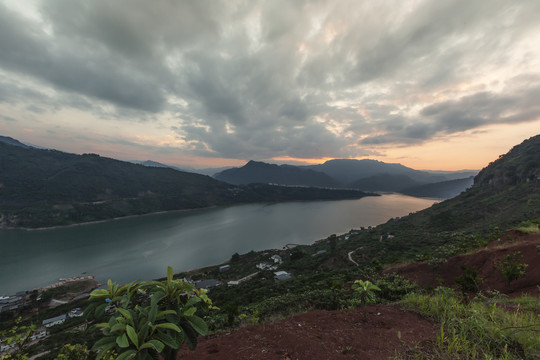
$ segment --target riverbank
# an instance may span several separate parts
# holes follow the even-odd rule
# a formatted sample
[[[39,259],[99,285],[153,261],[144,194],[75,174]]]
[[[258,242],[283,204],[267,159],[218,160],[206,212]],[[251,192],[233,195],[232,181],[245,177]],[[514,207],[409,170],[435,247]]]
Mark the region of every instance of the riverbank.
[[[107,219],[78,223],[66,225],[59,225],[47,227],[30,228],[26,227],[6,227],[0,222],[0,230],[7,230],[11,231],[15,230],[28,231],[39,231],[60,229],[99,224],[121,220],[127,219],[144,217],[163,214],[176,213],[187,212],[201,210],[207,210],[216,208],[220,208],[217,206],[210,206],[208,207],[185,209],[172,210],[153,212],[142,214],[129,215]]]

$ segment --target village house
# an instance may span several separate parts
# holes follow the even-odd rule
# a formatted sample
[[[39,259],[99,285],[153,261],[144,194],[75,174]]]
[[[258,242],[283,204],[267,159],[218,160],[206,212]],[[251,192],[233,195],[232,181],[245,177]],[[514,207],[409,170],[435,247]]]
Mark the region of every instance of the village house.
[[[203,289],[201,288],[207,289],[211,289],[209,288],[215,287],[221,284],[218,280],[214,279],[208,279],[206,280],[200,280],[195,282],[195,284],[194,284],[197,289]]]
[[[277,271],[279,272],[274,272],[274,279],[278,281],[285,280],[287,280],[291,278],[292,277],[290,273],[288,273],[285,271]]]
[[[52,318],[43,320],[42,325],[43,325],[48,328],[49,328],[56,325],[63,324],[65,321],[68,315],[64,314]]]

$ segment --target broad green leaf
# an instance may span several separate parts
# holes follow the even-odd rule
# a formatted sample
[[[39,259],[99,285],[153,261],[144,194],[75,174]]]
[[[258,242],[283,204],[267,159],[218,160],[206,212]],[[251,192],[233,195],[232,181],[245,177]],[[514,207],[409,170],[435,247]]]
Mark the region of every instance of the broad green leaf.
[[[160,291],[155,292],[152,296],[151,301],[151,303],[156,305],[166,296],[165,292],[164,292],[160,290]]]
[[[125,331],[125,329],[126,325],[123,323],[118,323],[116,324],[110,328],[110,332],[115,332],[119,330],[123,331],[121,332]]]
[[[163,350],[165,346],[161,341],[155,340],[151,340],[141,345],[140,350],[147,348],[152,348],[158,352],[159,353],[161,353]]]
[[[134,345],[135,345],[138,349],[139,345],[137,334],[133,327],[132,327],[129,325],[126,326],[126,331],[129,338]]]
[[[109,295],[109,293],[107,290],[103,289],[97,289],[93,291],[92,291],[90,295],[90,299],[93,299],[99,297],[104,297]]]
[[[160,328],[169,329],[177,332],[181,332],[181,329],[176,325],[172,323],[163,323],[155,325],[155,328]]]
[[[128,350],[119,355],[116,359],[117,360],[127,360],[132,359],[136,356],[137,352],[134,350]]]
[[[105,303],[96,307],[94,314],[97,317],[101,316],[105,311],[105,309],[107,306],[107,304]]]
[[[161,319],[165,316],[170,315],[177,315],[177,312],[173,310],[165,310],[157,313],[156,317],[157,319]]]
[[[184,306],[187,307],[189,307],[195,304],[200,302],[201,300],[202,299],[197,296],[192,296],[187,302]]]
[[[120,348],[125,348],[129,347],[129,344],[128,339],[125,332],[123,334],[119,336],[116,338],[116,342]]]
[[[208,331],[208,327],[205,321],[199,317],[195,315],[194,315],[190,317],[186,319],[196,332],[197,331],[200,335],[206,335]]]
[[[102,338],[95,343],[91,349],[93,351],[94,351],[103,347],[103,346],[107,346],[111,344],[114,345],[115,343],[115,338],[113,337],[106,337]]]
[[[121,308],[117,308],[117,311],[121,313],[124,317],[132,322],[133,320],[132,316],[128,310]]]
[[[189,317],[189,316],[193,316],[195,314],[196,310],[196,308],[194,307],[190,307],[192,308],[189,308],[183,312],[183,315]]]
[[[142,343],[147,337],[149,333],[151,323],[147,321],[141,328],[141,329],[139,332],[139,342]]]
[[[173,337],[170,335],[166,333],[162,332],[158,332],[153,336],[171,348],[176,349],[177,349],[182,345],[182,341],[178,343],[178,338],[177,336]],[[181,339],[183,340],[183,335],[181,335],[182,337]],[[183,334],[181,333],[176,333],[179,334]]]

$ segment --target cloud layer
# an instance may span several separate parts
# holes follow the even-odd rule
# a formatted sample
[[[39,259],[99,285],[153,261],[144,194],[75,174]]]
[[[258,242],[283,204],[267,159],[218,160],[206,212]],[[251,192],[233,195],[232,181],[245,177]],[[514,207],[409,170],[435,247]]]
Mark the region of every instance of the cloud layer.
[[[96,0],[90,1],[48,0],[39,2],[21,2],[16,9],[5,1],[0,6],[0,104],[16,105],[36,114],[64,109],[76,109],[111,122],[147,122],[162,130],[163,136],[173,137],[179,152],[195,156],[240,159],[351,157],[367,156],[390,146],[410,146],[490,125],[531,122],[540,119],[540,35],[540,1],[387,1],[369,2],[347,1],[248,1]],[[12,123],[17,116],[0,107],[0,115]]]

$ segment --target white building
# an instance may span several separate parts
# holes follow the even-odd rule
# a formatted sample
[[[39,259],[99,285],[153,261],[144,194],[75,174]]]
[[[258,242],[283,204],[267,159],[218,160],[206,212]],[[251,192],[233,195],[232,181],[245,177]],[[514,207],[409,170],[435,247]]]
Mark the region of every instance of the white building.
[[[44,327],[50,328],[50,327],[64,323],[68,315],[64,314],[56,317],[44,320],[43,319],[42,325],[46,326]]]

